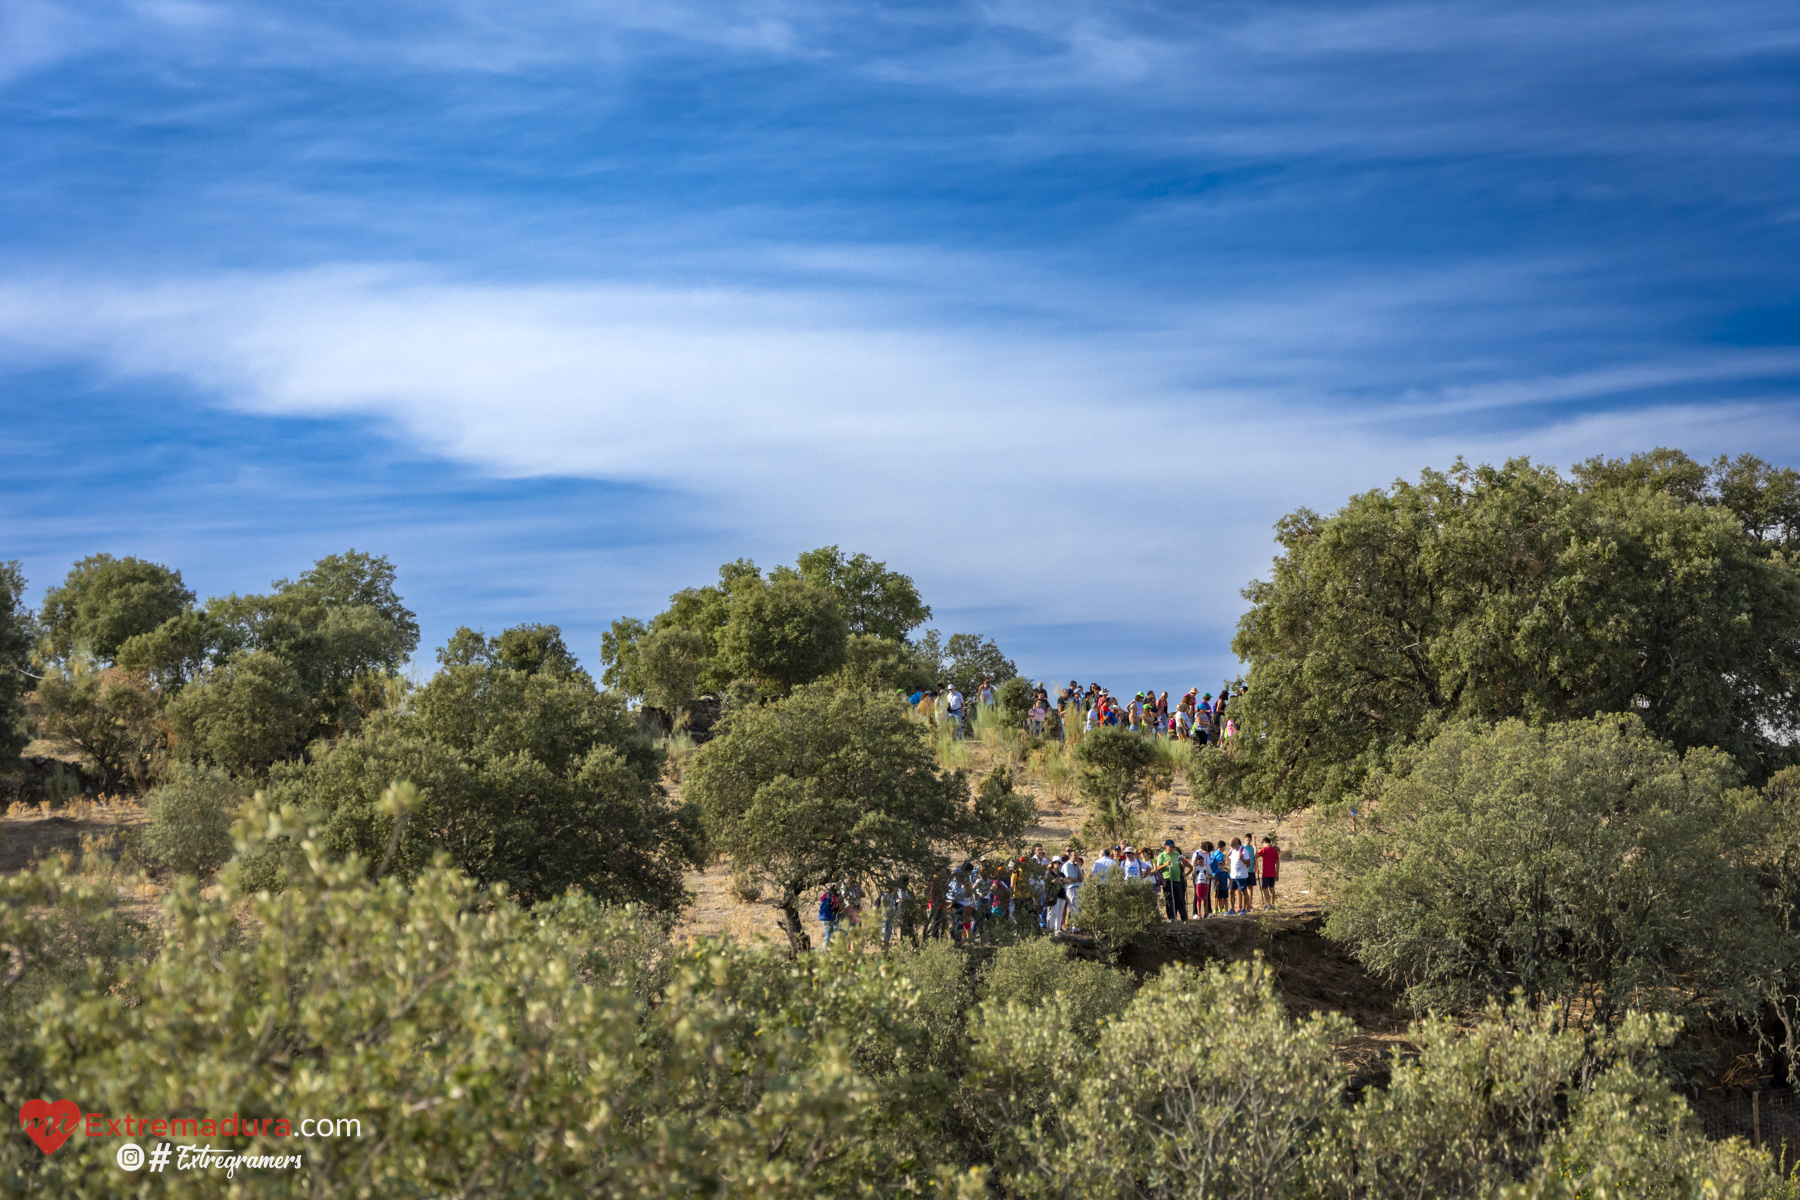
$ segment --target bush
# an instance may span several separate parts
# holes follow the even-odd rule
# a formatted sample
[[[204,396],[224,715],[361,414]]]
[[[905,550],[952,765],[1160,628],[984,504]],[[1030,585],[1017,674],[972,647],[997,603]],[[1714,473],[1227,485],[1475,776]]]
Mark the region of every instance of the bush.
[[[1508,1197],[1576,1199],[1595,1196],[1690,1197],[1764,1193],[1756,1185],[1773,1183],[1766,1161],[1740,1142],[1709,1143],[1679,1097],[1653,1072],[1657,1052],[1667,1046],[1677,1029],[1674,1020],[1633,1015],[1612,1035],[1595,1039],[1517,1004],[1505,1010],[1492,1005],[1473,1025],[1435,1017],[1412,1025],[1408,1038],[1418,1052],[1394,1053],[1388,1086],[1367,1091],[1358,1105],[1334,1112],[1313,1165],[1319,1196],[1352,1199],[1394,1196],[1493,1196],[1509,1185]]]
[[[1157,751],[1150,740],[1121,728],[1103,728],[1085,736],[1072,753],[1077,764],[1079,788],[1094,810],[1089,819],[1092,835],[1105,842],[1128,838],[1134,841],[1145,797],[1142,790],[1148,772],[1157,759]]]
[[[1023,726],[1035,701],[1035,691],[1024,677],[1014,676],[1000,684],[997,689],[996,706],[1001,721],[1009,728],[1017,729]]]
[[[1033,1009],[1056,997],[1066,1003],[1071,1033],[1091,1048],[1099,1038],[1101,1022],[1122,1012],[1132,995],[1131,981],[1124,972],[1098,963],[1070,957],[1066,943],[1041,937],[1002,947],[982,971],[979,990],[984,1004],[1002,1006],[1012,1001]]]
[[[149,822],[143,836],[143,851],[150,861],[172,873],[205,877],[222,865],[232,853],[231,828],[243,791],[219,768],[175,766],[168,780],[149,791],[146,800]]]
[[[1049,1005],[1050,1013],[1015,1003],[1000,1012],[984,1011],[974,1054],[981,1074],[996,1091],[1000,1157],[1020,1196],[1265,1197],[1297,1195],[1320,1118],[1335,1109],[1344,1082],[1334,1047],[1352,1028],[1339,1014],[1291,1023],[1261,964],[1201,972],[1176,965],[1147,982],[1090,1054],[1070,1054],[1060,1034],[1063,1003]],[[1045,1081],[1056,1103],[1036,1106],[1031,1119],[1014,1105],[1028,1093],[1017,1081]]]
[[[65,670],[50,670],[37,687],[41,734],[47,739],[77,749],[95,765],[103,794],[113,792],[129,781],[136,790],[147,785],[153,764],[159,754],[165,734],[158,693],[147,678],[115,668],[93,670],[82,664],[73,664]]]
[[[185,762],[214,764],[241,778],[260,778],[272,764],[296,753],[303,745],[311,725],[314,706],[295,668],[276,654],[260,651],[237,653],[181,691],[167,707],[175,751]]]
[[[885,1179],[937,1175],[939,1151],[916,1128],[887,1134],[921,1106],[917,1094],[882,1083],[936,1041],[918,989],[886,961],[815,955],[794,966],[767,952],[712,945],[647,953],[642,920],[633,909],[607,910],[579,894],[528,911],[448,870],[430,868],[409,886],[393,876],[375,883],[349,864],[305,862],[281,897],[249,897],[225,884],[216,898],[184,885],[169,900],[167,938],[126,989],[84,971],[32,1009],[31,1056],[0,1080],[10,1112],[27,1096],[80,1096],[86,1109],[117,1115],[135,1111],[208,1118],[233,1112],[289,1119],[316,1112],[361,1120],[363,1137],[306,1145],[305,1170],[257,1172],[256,1196],[355,1194],[400,1198],[460,1194],[669,1198],[725,1194],[782,1198],[874,1194]],[[0,1191],[87,1199],[121,1194],[110,1145],[43,1156],[22,1136],[0,1144]],[[58,901],[52,884],[0,877],[0,945],[35,945],[36,912]],[[244,1155],[294,1153],[293,1138],[265,1134],[213,1143]],[[651,1005],[644,984],[667,972]]]
[[[441,853],[485,886],[504,882],[524,904],[549,899],[574,886],[603,902],[634,903],[665,913],[685,902],[684,873],[706,860],[695,809],[671,801],[661,783],[662,757],[615,694],[599,692],[584,671],[559,669],[521,670],[485,660],[446,666],[412,696],[406,710],[375,713],[359,737],[342,739],[308,763],[284,765],[273,774],[272,800],[293,805],[319,826],[322,845],[336,858],[355,854],[373,871],[395,846],[391,868],[404,879],[415,878]],[[398,835],[381,797],[396,780],[415,784],[419,796]]]
[[[1105,879],[1081,885],[1073,920],[1077,928],[1092,935],[1102,956],[1110,960],[1134,941],[1149,942],[1161,933],[1162,911],[1156,889],[1147,882],[1128,880],[1117,867]]]
[[[1036,817],[1036,805],[1029,796],[1017,790],[1011,770],[1004,766],[994,768],[975,787],[965,823],[951,841],[963,860],[981,860],[996,852],[1011,852],[1015,854],[1026,829]]]
[[[1566,1019],[1609,1026],[1647,995],[1673,1011],[1755,1019],[1762,984],[1795,960],[1795,944],[1770,917],[1752,866],[1761,841],[1760,810],[1749,793],[1734,790],[1737,769],[1718,751],[1695,749],[1683,754],[1650,736],[1634,717],[1607,716],[1538,728],[1517,722],[1450,728],[1372,780],[1359,833],[1321,822],[1314,834],[1332,901],[1327,935],[1350,944],[1369,970],[1406,988],[1415,1006],[1474,1010],[1519,988],[1531,1005],[1556,1007]]]
[[[751,874],[734,870],[730,878],[729,889],[733,897],[741,904],[751,904],[761,900],[763,893],[763,885],[757,877]]]

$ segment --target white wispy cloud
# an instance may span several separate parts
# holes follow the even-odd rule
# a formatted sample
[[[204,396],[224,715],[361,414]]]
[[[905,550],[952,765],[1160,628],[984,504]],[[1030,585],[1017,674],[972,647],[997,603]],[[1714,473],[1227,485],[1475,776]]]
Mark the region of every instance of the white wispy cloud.
[[[1793,368],[1793,356],[1718,353],[1492,383],[1411,407],[1348,404],[1328,378],[1347,358],[1303,353],[1317,326],[1330,320],[1316,296],[1296,297],[1285,316],[1272,298],[1254,320],[1162,330],[1152,339],[945,328],[878,320],[843,293],[454,283],[415,269],[363,266],[146,284],[98,280],[16,280],[0,288],[0,349],[11,363],[79,358],[121,376],[174,378],[230,409],[298,416],[375,417],[409,442],[497,474],[573,476],[649,482],[688,495],[765,544],[847,542],[917,566],[926,582],[981,578],[983,603],[1049,622],[1083,619],[1116,601],[1129,621],[1145,596],[1180,596],[1223,620],[1237,609],[1236,589],[1267,562],[1269,524],[1300,502],[1330,508],[1348,494],[1459,456],[1494,459],[1522,453],[1556,462],[1674,442],[1699,453],[1800,444],[1800,418],[1790,401],[1720,403],[1754,379]],[[1673,383],[1709,384],[1706,400],[1583,414],[1553,409],[1527,423],[1462,433],[1436,419],[1408,431],[1406,417],[1637,393]],[[1345,312],[1338,320],[1387,339],[1421,311],[1393,304],[1385,317]],[[1179,372],[1171,346],[1185,337],[1192,357]]]

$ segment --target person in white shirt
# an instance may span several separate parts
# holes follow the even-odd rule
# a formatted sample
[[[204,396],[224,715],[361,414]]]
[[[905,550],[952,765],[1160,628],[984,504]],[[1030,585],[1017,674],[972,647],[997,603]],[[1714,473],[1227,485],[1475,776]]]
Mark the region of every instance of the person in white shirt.
[[[964,698],[954,684],[949,684],[944,694],[946,706],[946,717],[950,725],[954,740],[963,740],[963,712]]]
[[[1233,837],[1227,858],[1230,876],[1230,900],[1232,913],[1249,915],[1249,884],[1251,871],[1247,848],[1240,839]]]
[[[1098,883],[1106,879],[1112,870],[1119,865],[1119,861],[1112,856],[1109,850],[1103,849],[1092,866],[1089,878],[1094,882]]]
[[[1063,863],[1063,873],[1065,880],[1065,893],[1068,907],[1065,911],[1065,923],[1068,915],[1073,914],[1078,906],[1079,896],[1085,874],[1082,867],[1082,861],[1080,855],[1072,855]]]
[[[1133,881],[1141,879],[1148,873],[1147,866],[1132,848],[1126,848],[1123,853],[1122,869],[1125,878]]]
[[[1191,861],[1194,884],[1194,913],[1196,918],[1212,915],[1214,911],[1213,900],[1214,887],[1211,869],[1212,842],[1204,841],[1192,854]]]

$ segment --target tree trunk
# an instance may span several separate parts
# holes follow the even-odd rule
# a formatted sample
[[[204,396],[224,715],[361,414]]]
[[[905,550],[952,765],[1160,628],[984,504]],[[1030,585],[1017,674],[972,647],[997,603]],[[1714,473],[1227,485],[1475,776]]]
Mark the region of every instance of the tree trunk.
[[[795,957],[802,951],[811,951],[810,937],[803,930],[798,912],[798,893],[791,890],[784,893],[780,906],[783,919],[783,931],[789,940],[790,957]]]

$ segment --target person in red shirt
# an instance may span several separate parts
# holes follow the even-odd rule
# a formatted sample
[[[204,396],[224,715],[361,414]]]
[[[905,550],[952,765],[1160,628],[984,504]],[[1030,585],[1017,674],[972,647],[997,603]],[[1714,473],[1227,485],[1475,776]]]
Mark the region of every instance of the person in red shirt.
[[[1272,836],[1264,836],[1262,846],[1257,853],[1260,872],[1260,888],[1265,909],[1274,903],[1280,853],[1278,848],[1273,844]]]

